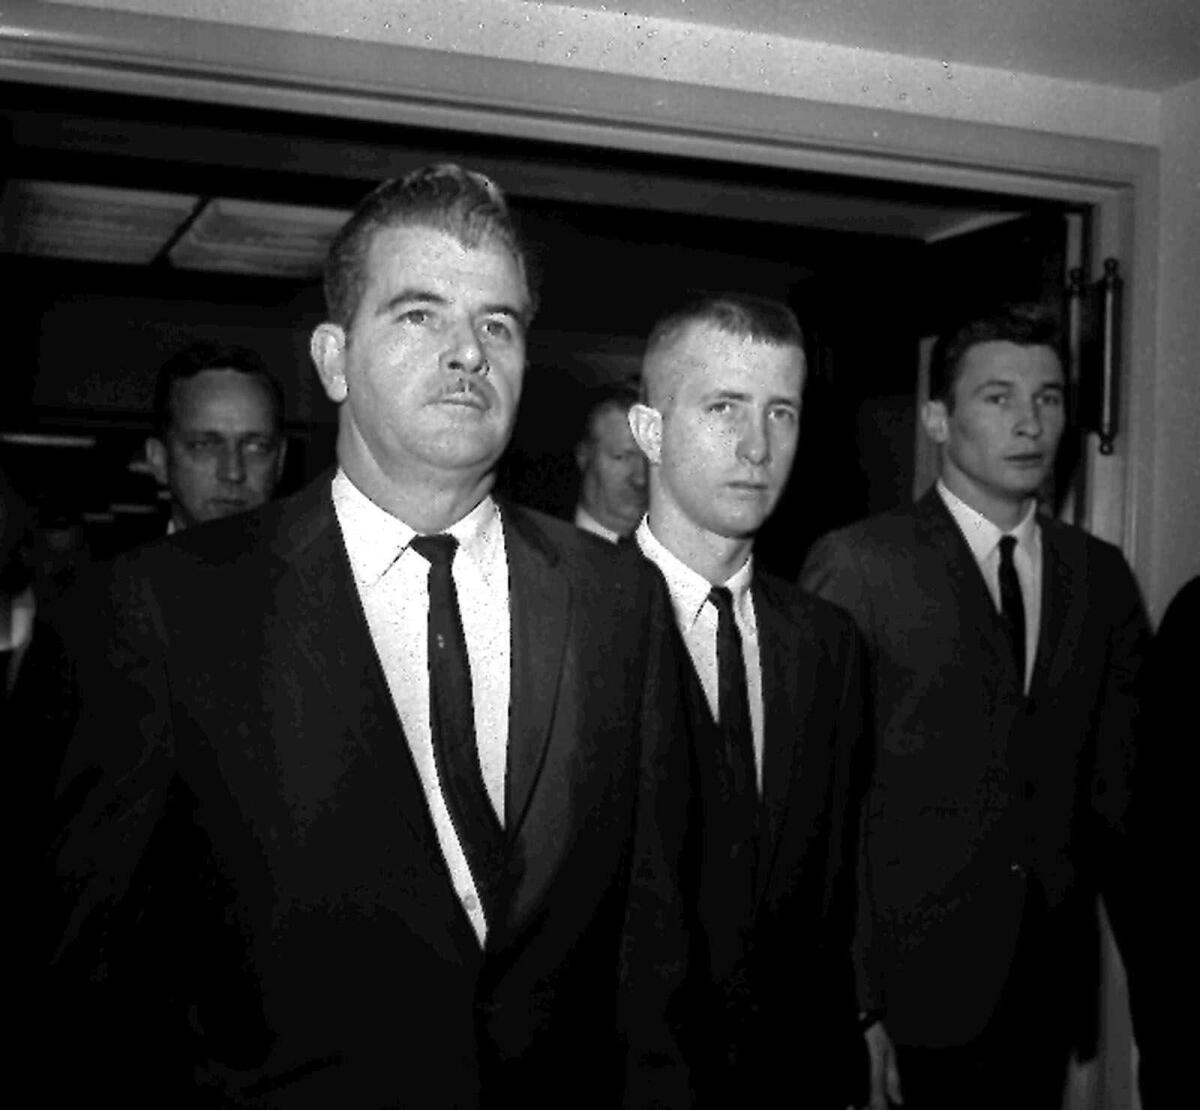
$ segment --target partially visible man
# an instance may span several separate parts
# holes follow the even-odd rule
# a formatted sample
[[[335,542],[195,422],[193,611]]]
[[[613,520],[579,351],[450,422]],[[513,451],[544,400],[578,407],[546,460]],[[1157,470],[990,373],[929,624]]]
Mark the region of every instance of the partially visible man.
[[[1195,705],[1191,698],[1200,668],[1200,577],[1198,573],[1184,584],[1169,603],[1152,642],[1143,670],[1140,733],[1133,776],[1126,878],[1106,905],[1126,972],[1131,1015],[1138,1052],[1138,1089],[1143,1110],[1160,1110],[1174,1103],[1190,1083],[1191,1049],[1189,1029],[1174,1013],[1181,971],[1180,954],[1190,948],[1193,929],[1190,884],[1179,879],[1188,866],[1196,761],[1194,741]]]
[[[10,696],[15,686],[17,674],[32,637],[36,602],[33,586],[32,551],[33,542],[32,514],[24,499],[9,480],[4,470],[0,468],[0,722],[5,721]]]
[[[858,1020],[852,956],[857,828],[867,763],[860,650],[854,624],[833,606],[763,572],[753,561],[754,537],[774,509],[791,472],[797,442],[804,367],[802,335],[792,312],[781,303],[728,293],[703,299],[662,319],[649,338],[643,370],[646,401],[630,411],[634,436],[649,461],[649,513],[635,534],[642,551],[659,568],[669,588],[678,627],[694,666],[691,712],[706,723],[695,749],[702,785],[703,866],[696,895],[705,939],[705,975],[690,1011],[701,1104],[713,1107],[791,1105],[842,1110],[865,1090],[866,1060]]]
[[[522,244],[496,185],[456,166],[434,166],[387,183],[367,197],[332,241],[325,275],[329,318],[315,329],[310,347],[321,383],[339,409],[338,468],[287,500],[137,550],[118,564],[94,607],[93,638],[72,648],[82,715],[66,756],[58,803],[67,813],[55,860],[66,916],[54,963],[56,1033],[48,1042],[91,1098],[131,1104],[280,1107],[683,1106],[689,1093],[670,1008],[687,968],[688,941],[678,878],[686,869],[689,757],[666,590],[635,554],[592,543],[572,526],[492,499],[495,467],[511,436],[524,378],[526,330],[535,307]]]
[[[154,400],[155,433],[146,442],[146,459],[157,481],[171,493],[171,511],[169,532],[259,507],[269,501],[282,474],[286,455],[286,439],[283,433],[283,393],[261,358],[248,349],[200,342],[183,349],[165,363],[157,377]]]
[[[581,475],[580,494],[574,517],[576,526],[614,543],[633,532],[644,514],[646,506],[646,463],[632,436],[628,419],[629,410],[639,399],[634,386],[618,384],[601,391],[594,399],[587,416],[584,433],[576,448],[576,459]]]
[[[1136,584],[1119,550],[1038,512],[1038,493],[1050,473],[1065,423],[1065,388],[1056,321],[1039,307],[1017,305],[975,318],[943,336],[933,353],[929,399],[921,414],[926,433],[940,449],[940,479],[916,504],[849,527],[817,542],[801,581],[850,612],[867,640],[878,757],[864,832],[867,895],[861,906],[859,940],[864,1010],[878,1019],[870,1026],[874,1109],[902,1100],[909,1110],[962,1107],[1059,1110],[1079,999],[1093,975],[1075,956],[1099,891],[1114,880],[1124,841],[1138,674],[1149,631]]]

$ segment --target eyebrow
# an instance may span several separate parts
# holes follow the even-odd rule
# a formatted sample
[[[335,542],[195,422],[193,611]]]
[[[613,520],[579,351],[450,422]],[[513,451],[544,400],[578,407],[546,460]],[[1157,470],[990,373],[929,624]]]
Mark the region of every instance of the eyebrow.
[[[430,304],[443,306],[449,303],[447,298],[436,292],[418,287],[407,287],[399,291],[377,307],[375,315],[379,317],[389,316],[404,304]],[[503,302],[482,305],[482,315],[506,315],[523,325],[527,322],[528,312]]]
[[[376,316],[387,316],[392,314],[400,305],[408,303],[420,303],[443,304],[447,303],[444,297],[430,290],[413,287],[406,287],[396,293],[378,306],[375,313]]]
[[[1013,379],[994,378],[986,380],[977,386],[974,392],[979,393],[991,389],[997,388],[1012,389],[1016,388],[1018,383]],[[1036,392],[1042,392],[1047,390],[1060,391],[1065,391],[1065,383],[1061,381],[1043,382],[1036,387]]]
[[[703,401],[728,400],[747,402],[751,402],[755,399],[747,392],[728,389],[719,389],[703,396]],[[776,405],[783,404],[798,408],[800,403],[799,398],[793,398],[783,395],[776,395],[766,399],[767,405]]]

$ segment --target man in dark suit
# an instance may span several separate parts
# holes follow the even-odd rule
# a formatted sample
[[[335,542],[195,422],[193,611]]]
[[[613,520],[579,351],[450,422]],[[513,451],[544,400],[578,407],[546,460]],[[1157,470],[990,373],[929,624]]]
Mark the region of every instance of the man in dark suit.
[[[1073,954],[1123,838],[1136,683],[1148,629],[1136,584],[1119,550],[1037,512],[1037,495],[1051,470],[1066,417],[1056,321],[1037,307],[1015,305],[968,322],[942,338],[932,356],[930,399],[921,412],[925,431],[940,448],[940,480],[916,504],[828,535],[812,549],[801,581],[849,611],[866,637],[878,751],[864,834],[866,889],[858,931],[864,1010],[881,1018],[867,1031],[872,1053],[873,1108],[903,1099],[906,1107],[1059,1107],[1078,996],[1088,985]]]
[[[1159,1110],[1177,1101],[1190,1082],[1190,1035],[1175,1006],[1181,975],[1181,955],[1191,945],[1193,926],[1190,886],[1179,879],[1187,864],[1196,763],[1194,742],[1195,712],[1191,694],[1200,670],[1200,573],[1186,581],[1168,605],[1148,652],[1142,676],[1142,707],[1130,805],[1128,847],[1123,876],[1106,905],[1126,973],[1131,1015],[1138,1052],[1138,1089],[1143,1110]]]
[[[852,956],[857,830],[866,758],[860,649],[853,624],[833,606],[761,571],[752,560],[754,537],[777,503],[789,475],[797,443],[804,361],[802,334],[791,310],[777,302],[731,294],[704,299],[662,319],[649,338],[643,373],[646,402],[631,409],[633,434],[649,462],[649,512],[635,534],[642,551],[661,571],[670,592],[678,628],[693,662],[692,707],[706,726],[694,751],[702,787],[703,867],[696,892],[705,939],[705,980],[694,997],[691,1048],[699,1063],[697,1082],[704,1103],[713,1107],[783,1105],[845,1108],[865,1084],[865,1052],[859,1029]]]
[[[170,495],[169,532],[262,506],[270,500],[283,473],[287,443],[283,430],[284,393],[262,359],[252,350],[200,341],[181,349],[162,366],[156,379],[154,399],[154,434],[145,441],[146,460],[157,481]]]
[[[311,339],[318,376],[339,410],[338,469],[288,500],[136,550],[117,565],[93,609],[95,634],[73,656],[80,716],[59,789],[65,820],[55,848],[65,924],[53,961],[54,1049],[91,1094],[131,1104],[295,1107],[681,1105],[688,1095],[668,1009],[688,960],[678,888],[690,771],[665,590],[636,556],[598,543],[567,524],[496,503],[489,494],[495,463],[508,442],[522,385],[526,328],[534,307],[522,248],[498,189],[484,176],[442,165],[416,171],[371,193],[333,241],[325,275],[329,315]]]

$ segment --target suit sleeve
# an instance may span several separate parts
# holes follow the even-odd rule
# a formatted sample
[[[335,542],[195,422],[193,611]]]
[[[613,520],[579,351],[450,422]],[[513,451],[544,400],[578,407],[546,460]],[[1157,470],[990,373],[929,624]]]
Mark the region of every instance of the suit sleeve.
[[[1179,960],[1192,943],[1190,897],[1178,878],[1184,865],[1183,847],[1192,839],[1190,820],[1194,777],[1190,772],[1190,745],[1195,713],[1191,695],[1200,661],[1195,628],[1200,620],[1200,578],[1196,578],[1171,604],[1149,648],[1139,681],[1140,705],[1122,832],[1103,877],[1103,898],[1127,975],[1131,1016],[1139,1052],[1138,1083],[1143,1105],[1151,1110],[1174,1101],[1190,1084],[1191,1035],[1177,1017],[1180,994]],[[1125,641],[1128,655],[1136,651],[1138,620],[1130,616]]]
[[[859,554],[841,533],[833,533],[819,540],[812,548],[801,571],[800,586],[836,605],[851,617],[860,635],[855,681],[861,691],[863,711],[857,722],[844,720],[843,727],[860,729],[862,737],[846,773],[848,789],[856,790],[858,804],[845,818],[853,823],[853,834],[848,829],[844,836],[846,859],[853,860],[846,873],[855,876],[853,946],[857,997],[860,1010],[867,1012],[885,1011],[886,1003],[878,977],[873,973],[869,956],[873,926],[871,883],[863,841],[871,777],[874,767],[877,743],[873,713],[874,694],[870,677],[870,662],[873,646],[873,624],[868,583]],[[847,896],[843,895],[842,904],[847,904]]]
[[[641,753],[631,883],[622,942],[621,985],[618,1010],[626,1051],[626,1107],[683,1107],[693,1105],[690,1070],[683,1046],[684,1010],[692,943],[691,901],[685,889],[686,876],[693,873],[696,844],[690,832],[689,815],[693,789],[689,731],[682,685],[683,663],[667,622],[672,619],[664,585],[657,574],[646,574],[648,605],[643,609],[648,646],[641,705]]]
[[[1111,573],[1101,579],[1109,584],[1105,591],[1114,614],[1110,627],[1103,688],[1091,722],[1096,738],[1096,758],[1091,790],[1091,809],[1096,828],[1094,842],[1103,876],[1107,868],[1103,866],[1114,850],[1121,850],[1128,827],[1138,722],[1141,673],[1149,644],[1149,626],[1136,582],[1122,556],[1112,550],[1115,565]]]
[[[124,575],[102,592],[86,593],[88,633],[71,639],[72,722],[54,797],[50,854],[54,885],[47,914],[51,944],[42,1007],[46,1044],[70,1057],[72,1067],[56,1069],[57,1083],[76,1084],[93,1098],[100,1092],[120,1093],[127,1100],[140,1088],[160,1099],[170,1087],[169,1074],[183,1081],[181,1041],[173,1038],[183,1028],[169,1011],[169,952],[184,940],[164,914],[172,893],[186,886],[187,862],[167,849],[173,819],[172,751],[162,633],[153,597],[143,581]],[[169,868],[155,865],[169,855]]]

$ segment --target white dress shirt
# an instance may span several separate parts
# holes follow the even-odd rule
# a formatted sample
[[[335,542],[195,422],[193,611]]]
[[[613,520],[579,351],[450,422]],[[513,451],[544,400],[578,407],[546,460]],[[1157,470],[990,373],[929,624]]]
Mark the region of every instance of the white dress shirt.
[[[645,516],[635,534],[642,553],[659,567],[667,584],[677,622],[702,686],[714,721],[719,721],[719,691],[717,649],[717,612],[708,597],[713,584],[679,560],[655,537]],[[759,644],[756,619],[751,595],[752,557],[722,585],[731,591],[735,621],[741,637],[746,676],[746,685],[753,735],[756,783],[761,796],[762,784],[764,718]]]
[[[1021,590],[1025,621],[1025,662],[1024,689],[1028,691],[1034,667],[1039,631],[1043,567],[1041,531],[1037,523],[1036,501],[1032,499],[1023,518],[1010,532],[1006,533],[959,498],[939,478],[937,489],[967,542],[980,568],[997,611],[1001,611],[999,576],[1000,555],[998,542],[1007,533],[1016,540],[1013,560]]]
[[[486,939],[487,923],[479,894],[442,791],[431,738],[427,641],[429,563],[409,546],[416,531],[364,496],[340,468],[332,482],[333,503],[371,635],[422,786],[454,888],[482,946]],[[505,821],[504,797],[511,675],[510,619],[507,558],[501,516],[490,496],[446,531],[460,542],[451,570],[459,602],[472,679],[475,732],[484,784],[502,826]]]
[[[602,524],[581,505],[577,505],[573,522],[579,528],[615,544],[619,542],[621,538],[620,534]]]
[[[11,653],[7,658],[0,657],[0,701],[11,693],[16,681],[18,667],[32,637],[36,605],[32,587],[28,587],[11,599],[3,599],[10,609],[6,628],[0,627],[0,651]]]

